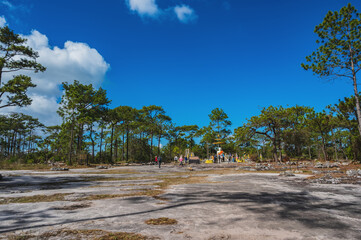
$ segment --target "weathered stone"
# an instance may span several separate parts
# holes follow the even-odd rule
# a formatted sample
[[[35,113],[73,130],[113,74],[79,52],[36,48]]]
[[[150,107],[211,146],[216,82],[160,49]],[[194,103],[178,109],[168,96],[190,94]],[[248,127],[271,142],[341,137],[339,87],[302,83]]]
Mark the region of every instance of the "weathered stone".
[[[108,169],[108,167],[106,166],[100,165],[102,166],[97,166],[96,169]]]
[[[358,174],[358,170],[352,169],[348,170],[347,169],[346,174],[349,176],[357,176]]]
[[[54,171],[68,171],[69,169],[68,168],[54,167],[49,170]]]
[[[323,177],[313,180],[314,183],[325,184],[340,184],[342,182],[340,178],[335,178],[331,176],[333,175],[327,174],[326,173]]]
[[[318,163],[313,167],[318,168],[323,168],[325,166],[321,163]]]
[[[286,171],[282,172],[278,175],[281,176],[287,176],[285,177],[296,176],[290,171]]]

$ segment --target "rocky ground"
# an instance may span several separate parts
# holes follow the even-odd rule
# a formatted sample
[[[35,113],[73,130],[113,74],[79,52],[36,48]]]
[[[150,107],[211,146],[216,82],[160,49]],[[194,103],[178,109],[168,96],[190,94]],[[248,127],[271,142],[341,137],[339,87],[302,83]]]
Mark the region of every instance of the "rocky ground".
[[[156,166],[128,166],[93,169],[71,169],[67,171],[0,171],[3,178],[0,182],[0,239],[110,239],[116,235],[120,239],[300,239],[361,239],[361,200],[360,176],[357,168],[351,169],[348,165],[332,166],[300,166],[295,175],[296,167],[270,165],[266,164],[225,164],[218,165],[196,165],[189,167],[166,165],[160,169]],[[290,172],[279,177],[279,171],[286,171]],[[159,224],[155,224],[159,218],[163,219]]]

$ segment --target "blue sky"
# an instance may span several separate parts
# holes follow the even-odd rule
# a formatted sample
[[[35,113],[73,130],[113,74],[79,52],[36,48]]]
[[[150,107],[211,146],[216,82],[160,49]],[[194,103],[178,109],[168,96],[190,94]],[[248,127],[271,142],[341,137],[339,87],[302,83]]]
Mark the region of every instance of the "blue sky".
[[[322,110],[326,105],[336,103],[339,99],[353,94],[351,84],[345,80],[329,83],[302,69],[300,65],[309,54],[316,49],[314,27],[321,22],[329,10],[338,10],[350,2],[361,11],[361,2],[357,0],[350,1],[336,0],[246,0],[108,0],[104,1],[92,0],[51,0],[6,0],[0,0],[0,15],[15,32],[28,36],[33,36],[34,44],[51,59],[56,59],[56,50],[66,50],[77,64],[65,65],[60,69],[50,67],[50,72],[43,76],[40,84],[51,84],[52,79],[64,77],[64,81],[71,81],[74,73],[74,79],[101,86],[106,89],[114,107],[124,105],[140,108],[145,105],[161,105],[177,125],[196,124],[203,126],[209,123],[208,115],[213,108],[223,108],[233,123],[233,128],[240,126],[246,119],[258,114],[261,108],[271,105],[293,106],[297,104],[316,107],[316,110]],[[50,96],[60,97],[59,92],[44,87],[42,92],[50,91],[41,98],[39,92],[34,92],[44,109],[40,110],[34,105],[28,112],[46,112],[47,105],[40,102]],[[56,121],[47,119],[48,115],[38,115],[46,122]],[[80,49],[75,57],[71,51],[75,48]],[[49,60],[44,56],[42,62],[45,66]],[[68,41],[68,47],[63,45]]]

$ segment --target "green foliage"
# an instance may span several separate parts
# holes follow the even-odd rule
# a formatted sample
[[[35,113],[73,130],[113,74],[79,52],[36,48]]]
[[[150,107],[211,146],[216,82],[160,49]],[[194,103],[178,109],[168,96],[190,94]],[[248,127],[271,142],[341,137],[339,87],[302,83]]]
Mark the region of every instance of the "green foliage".
[[[319,76],[328,79],[344,78],[352,80],[356,104],[356,110],[358,122],[359,135],[361,136],[361,112],[358,93],[358,86],[357,75],[361,68],[361,22],[360,15],[354,7],[350,3],[338,12],[329,11],[321,24],[315,27],[315,32],[318,36],[317,43],[320,45],[318,49],[309,56],[306,57],[306,64],[300,65],[306,70],[310,70]]]
[[[41,71],[45,71],[45,67],[35,61],[38,57],[38,53],[34,51],[29,47],[24,45],[26,43],[26,39],[22,38],[17,34],[16,34],[6,26],[1,28],[0,29],[0,108],[16,106],[21,107],[26,106],[31,104],[31,100],[27,95],[27,89],[37,86],[32,83],[30,77],[23,75],[12,76],[14,77],[5,83],[2,80],[4,73],[10,73],[22,70],[31,70],[35,72]]]

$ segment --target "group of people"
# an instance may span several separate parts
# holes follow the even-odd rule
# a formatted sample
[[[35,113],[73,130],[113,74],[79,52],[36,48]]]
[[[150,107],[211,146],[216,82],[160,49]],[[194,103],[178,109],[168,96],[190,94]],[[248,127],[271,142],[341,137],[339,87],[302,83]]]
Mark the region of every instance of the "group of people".
[[[214,163],[219,162],[217,163],[224,162],[225,162],[226,159],[229,162],[235,162],[236,160],[235,156],[234,155],[230,155],[226,156],[224,154],[220,155],[214,154],[216,155],[212,156],[213,160]],[[174,157],[174,161],[176,164],[179,160],[179,166],[183,166],[188,163],[188,159],[187,156],[183,157],[183,155],[180,155],[179,159],[177,155]],[[158,164],[159,168],[161,168],[162,159],[161,156],[155,156],[155,163]]]
[[[183,165],[188,163],[188,159],[186,155],[183,159],[183,155],[180,155],[179,159],[178,158],[177,154],[174,158],[174,160],[177,164],[178,160],[179,160],[179,165],[181,166],[185,166]]]
[[[161,168],[161,164],[162,160],[161,156],[155,156],[155,163],[159,165],[159,168]]]
[[[188,163],[188,159],[186,155],[183,159],[183,155],[179,155],[181,156],[179,158],[176,156],[174,157],[174,161],[177,162],[178,162],[179,159],[179,163],[180,166],[185,166],[183,165]],[[161,156],[155,156],[155,163],[158,164],[159,168],[161,168],[162,160]]]

